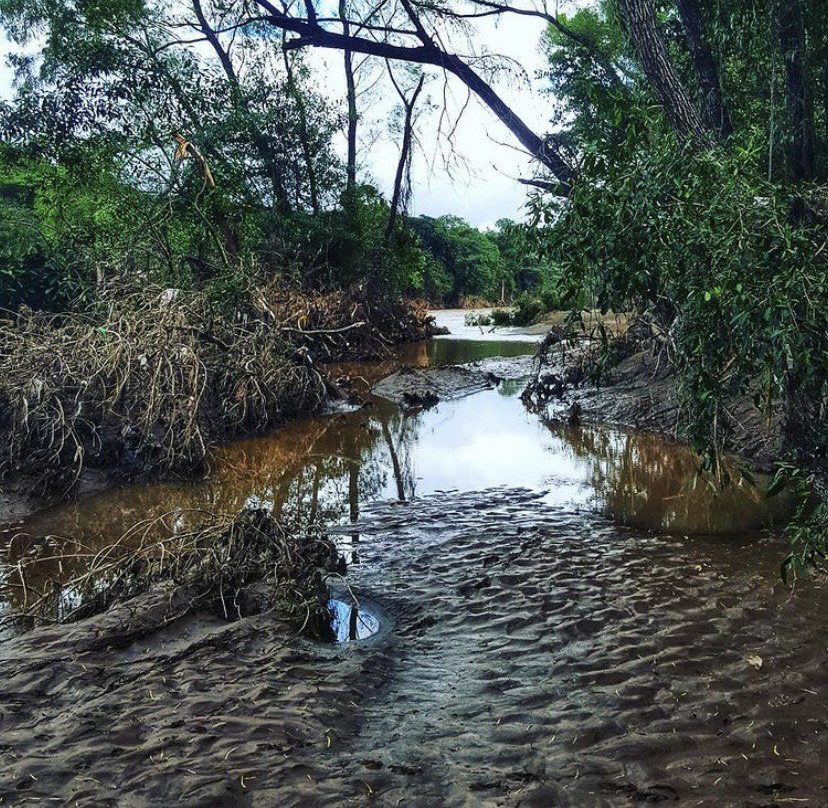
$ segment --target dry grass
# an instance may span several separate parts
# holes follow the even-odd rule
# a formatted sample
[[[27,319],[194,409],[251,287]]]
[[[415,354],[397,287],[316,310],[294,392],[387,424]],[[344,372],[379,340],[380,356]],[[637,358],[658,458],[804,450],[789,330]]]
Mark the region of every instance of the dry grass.
[[[317,624],[328,598],[324,574],[337,568],[338,558],[334,545],[315,525],[298,531],[263,510],[248,509],[233,517],[201,512],[175,512],[133,526],[116,541],[102,548],[87,547],[74,540],[49,537],[27,542],[27,549],[16,559],[9,558],[9,572],[3,585],[11,610],[0,622],[33,625],[44,622],[69,622],[105,610],[112,602],[136,596],[163,582],[171,582],[186,594],[187,609],[206,609],[230,620],[268,608],[277,608],[282,616]]]
[[[189,471],[202,465],[211,442],[231,435],[265,430],[293,414],[314,409],[325,397],[324,377],[273,328],[258,320],[237,321],[215,316],[204,297],[195,293],[169,293],[159,289],[126,295],[110,294],[95,313],[54,315],[22,311],[0,322],[0,475],[32,471],[52,483],[60,478],[70,488],[86,464],[126,468],[133,471]]]

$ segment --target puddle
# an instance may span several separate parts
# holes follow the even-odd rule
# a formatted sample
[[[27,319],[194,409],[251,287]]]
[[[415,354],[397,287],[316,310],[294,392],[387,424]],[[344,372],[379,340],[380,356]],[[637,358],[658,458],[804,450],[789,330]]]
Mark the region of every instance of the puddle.
[[[331,598],[328,603],[328,610],[331,616],[330,627],[333,641],[339,643],[366,639],[377,633],[380,626],[379,620],[367,609],[358,607],[355,603],[351,603],[337,598]]]

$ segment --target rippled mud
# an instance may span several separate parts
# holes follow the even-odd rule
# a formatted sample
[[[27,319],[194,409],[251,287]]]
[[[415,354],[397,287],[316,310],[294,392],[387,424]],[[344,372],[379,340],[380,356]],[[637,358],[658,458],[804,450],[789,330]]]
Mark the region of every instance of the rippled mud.
[[[544,504],[541,491],[500,489],[369,506],[357,524],[344,527],[340,539],[352,562],[347,581],[360,597],[381,604],[383,629],[373,638],[330,646],[292,637],[265,615],[226,624],[191,617],[175,619],[175,602],[132,603],[77,626],[42,629],[0,646],[3,756],[0,760],[0,794],[8,804],[53,797],[88,805],[161,804],[341,805],[368,801],[381,805],[622,805],[664,801],[685,805],[824,805],[828,800],[825,630],[826,588],[810,580],[791,592],[780,585],[777,572],[780,545],[775,540],[665,536],[620,529],[604,516]],[[156,631],[123,642],[132,616],[149,612],[156,615]]]

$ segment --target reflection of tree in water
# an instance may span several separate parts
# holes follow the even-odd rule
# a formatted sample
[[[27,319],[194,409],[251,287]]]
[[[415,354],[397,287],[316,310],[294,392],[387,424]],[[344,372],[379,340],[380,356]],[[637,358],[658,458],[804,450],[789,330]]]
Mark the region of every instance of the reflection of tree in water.
[[[784,500],[763,500],[763,480],[757,480],[755,488],[740,480],[735,463],[731,463],[732,484],[722,489],[717,486],[709,475],[701,471],[698,459],[687,447],[670,442],[654,434],[638,432],[621,432],[602,427],[549,425],[577,458],[587,463],[593,487],[604,509],[622,523],[650,529],[687,533],[712,533],[749,531],[778,521],[788,509]]]
[[[354,523],[358,517],[361,504],[388,495],[410,500],[415,491],[415,476],[412,459],[420,417],[404,413],[388,402],[379,401],[356,412],[310,418],[295,422],[269,436],[230,444],[215,451],[208,480],[183,484],[167,483],[126,487],[36,514],[19,527],[20,535],[9,550],[11,563],[29,548],[32,538],[49,535],[70,537],[93,549],[109,545],[136,523],[172,514],[157,530],[159,534],[175,532],[203,518],[203,512],[234,514],[246,506],[263,507],[301,523],[319,520],[330,524],[347,516]],[[43,575],[66,579],[84,567],[83,559],[43,568]]]

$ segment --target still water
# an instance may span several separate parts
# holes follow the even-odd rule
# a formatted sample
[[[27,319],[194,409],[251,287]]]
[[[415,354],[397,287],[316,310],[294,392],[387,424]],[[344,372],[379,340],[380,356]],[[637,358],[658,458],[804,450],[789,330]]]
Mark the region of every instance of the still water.
[[[251,505],[347,524],[356,521],[365,503],[385,499],[411,500],[436,493],[449,499],[457,493],[507,487],[523,487],[542,492],[544,502],[573,511],[601,511],[622,525],[681,534],[746,533],[771,524],[780,517],[783,504],[763,499],[761,479],[756,489],[744,484],[718,492],[697,473],[697,461],[687,449],[650,434],[591,426],[547,425],[524,409],[519,397],[524,382],[508,379],[494,389],[419,411],[405,411],[382,399],[372,399],[363,408],[299,419],[268,435],[228,444],[215,452],[208,477],[196,482],[131,485],[36,513],[6,535],[18,534],[11,557],[24,550],[29,537],[49,535],[71,537],[90,547],[110,544],[136,522],[182,511],[234,512]],[[401,360],[420,366],[477,360],[488,357],[533,353],[536,337],[524,334],[478,333],[471,338],[443,337],[402,350]],[[349,371],[372,380],[392,370],[394,362],[347,366]]]

